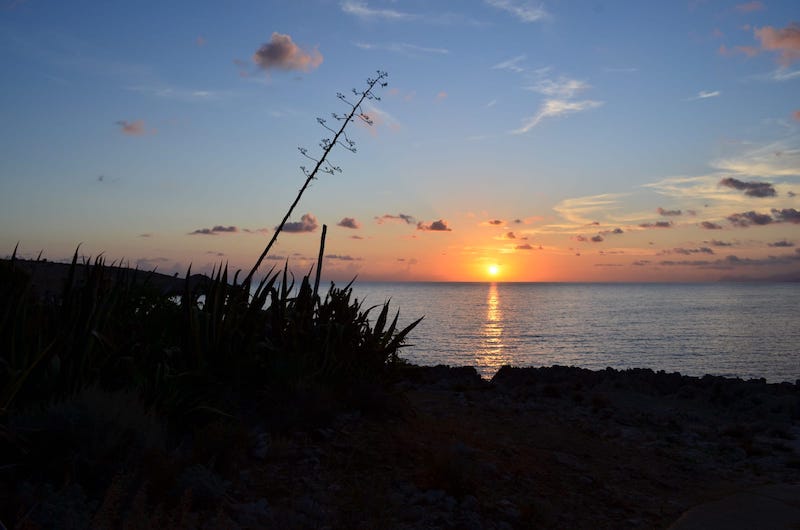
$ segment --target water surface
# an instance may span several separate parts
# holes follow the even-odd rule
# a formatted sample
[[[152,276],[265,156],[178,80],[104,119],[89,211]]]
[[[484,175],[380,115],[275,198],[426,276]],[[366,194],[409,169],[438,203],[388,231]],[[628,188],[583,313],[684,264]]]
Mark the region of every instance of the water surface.
[[[367,306],[391,299],[393,309],[400,309],[402,324],[424,314],[425,320],[414,330],[402,356],[418,364],[473,365],[484,377],[490,377],[504,364],[527,366],[573,365],[592,369],[641,367],[699,375],[709,374],[748,378],[764,377],[769,381],[794,381],[800,377],[800,319],[798,315],[800,284],[786,283],[641,284],[448,283],[355,283],[354,292]]]

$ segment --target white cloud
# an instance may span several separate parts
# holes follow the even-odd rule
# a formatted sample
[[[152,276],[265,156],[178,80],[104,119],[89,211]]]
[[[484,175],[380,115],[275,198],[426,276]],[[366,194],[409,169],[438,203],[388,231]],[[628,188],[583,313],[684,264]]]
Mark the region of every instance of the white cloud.
[[[800,137],[796,136],[754,149],[736,156],[718,159],[712,162],[713,167],[740,175],[747,176],[772,177],[781,176],[800,176]]]
[[[537,6],[527,2],[521,2],[514,0],[485,0],[485,3],[490,6],[508,12],[521,21],[527,23],[534,22],[545,18],[549,15],[541,4]]]
[[[527,58],[524,54],[516,57],[512,58],[492,66],[492,69],[499,69],[508,70],[513,72],[520,73],[526,70],[518,65]]]
[[[395,43],[379,44],[371,43],[357,42],[353,45],[365,50],[384,50],[393,52],[410,54],[417,53],[439,54],[444,55],[451,53],[448,49],[444,48],[419,46],[414,44],[404,43]]]
[[[697,95],[687,99],[690,101],[695,100],[706,99],[721,96],[721,91],[700,91]]]
[[[342,11],[363,19],[409,20],[414,19],[418,17],[412,14],[389,9],[380,9],[370,8],[366,1],[354,0],[348,0],[340,4]]]
[[[564,99],[569,99],[574,97],[579,93],[592,87],[581,80],[572,79],[562,76],[555,80],[546,78],[538,80],[534,85],[525,88],[550,97]]]
[[[563,217],[569,221],[578,225],[584,226],[598,221],[598,216],[602,215],[606,215],[621,208],[619,200],[628,195],[620,193],[608,193],[603,194],[574,198],[564,199],[552,208]]]
[[[515,134],[521,134],[526,133],[539,124],[544,118],[553,117],[580,112],[601,106],[603,102],[591,100],[575,101],[571,101],[559,99],[547,99],[541,106],[535,115],[524,120],[523,125],[518,129],[511,131]]]

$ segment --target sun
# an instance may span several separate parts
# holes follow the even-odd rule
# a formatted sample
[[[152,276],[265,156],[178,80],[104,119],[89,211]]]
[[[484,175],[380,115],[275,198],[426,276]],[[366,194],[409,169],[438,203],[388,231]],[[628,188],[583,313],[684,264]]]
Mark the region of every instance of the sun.
[[[495,265],[489,265],[487,269],[488,274],[493,277],[498,275],[499,273],[499,266]]]

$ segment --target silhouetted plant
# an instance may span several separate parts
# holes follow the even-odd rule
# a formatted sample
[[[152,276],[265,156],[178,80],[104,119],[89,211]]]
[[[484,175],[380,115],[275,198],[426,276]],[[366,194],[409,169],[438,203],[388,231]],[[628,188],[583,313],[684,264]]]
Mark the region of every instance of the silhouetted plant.
[[[248,284],[271,249],[306,189],[317,176],[319,172],[331,174],[341,172],[341,168],[330,163],[327,156],[337,144],[354,153],[356,152],[356,143],[348,137],[345,130],[348,124],[357,119],[368,125],[373,125],[373,120],[363,110],[362,105],[365,100],[372,100],[379,101],[380,99],[373,91],[376,86],[385,87],[388,83],[384,80],[389,77],[387,73],[379,70],[376,77],[367,79],[367,88],[361,92],[353,88],[351,93],[358,98],[355,103],[350,102],[344,94],[337,92],[337,97],[351,107],[349,111],[342,115],[332,112],[332,118],[340,122],[340,127],[336,130],[328,126],[326,120],[318,117],[317,122],[325,129],[333,134],[332,138],[323,138],[319,145],[322,150],[322,154],[318,160],[310,155],[308,149],[302,147],[298,148],[303,156],[314,162],[314,167],[309,170],[304,165],[300,168],[306,176],[305,181],[281,222],[276,228],[269,242],[246,277],[244,283]]]

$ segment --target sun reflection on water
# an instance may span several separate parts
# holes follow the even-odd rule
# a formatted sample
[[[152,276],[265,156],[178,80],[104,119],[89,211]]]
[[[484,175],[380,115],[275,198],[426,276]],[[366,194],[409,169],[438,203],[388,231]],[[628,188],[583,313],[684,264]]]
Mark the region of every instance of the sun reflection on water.
[[[481,347],[477,355],[478,363],[483,366],[492,367],[492,369],[497,369],[504,364],[508,363],[505,353],[505,346],[503,342],[503,313],[496,283],[490,283],[486,304],[486,318],[481,331]]]

